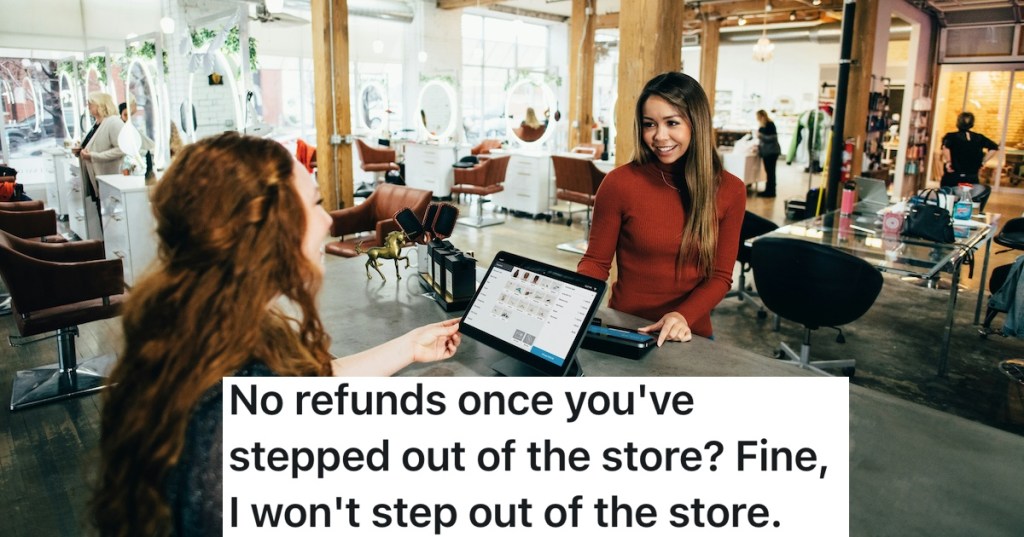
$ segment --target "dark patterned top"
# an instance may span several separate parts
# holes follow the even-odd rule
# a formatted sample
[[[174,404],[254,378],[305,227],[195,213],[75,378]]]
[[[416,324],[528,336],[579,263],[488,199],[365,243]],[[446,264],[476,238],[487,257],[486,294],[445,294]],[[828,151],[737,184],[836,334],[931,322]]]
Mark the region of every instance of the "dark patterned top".
[[[222,401],[223,385],[220,383],[210,389],[200,398],[188,424],[185,442],[178,464],[171,469],[165,488],[165,496],[171,512],[175,536],[222,536],[222,468],[223,454],[222,419]],[[236,377],[257,377],[276,376],[273,372],[262,363],[254,361],[236,373]]]

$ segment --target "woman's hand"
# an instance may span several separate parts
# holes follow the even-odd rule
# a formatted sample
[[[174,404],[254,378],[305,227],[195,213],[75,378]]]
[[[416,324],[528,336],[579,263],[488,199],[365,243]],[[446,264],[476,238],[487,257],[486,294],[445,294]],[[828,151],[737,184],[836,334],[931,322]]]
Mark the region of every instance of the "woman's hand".
[[[657,343],[659,347],[666,341],[690,341],[693,337],[689,326],[685,318],[677,312],[669,312],[662,317],[658,322],[638,329],[638,331],[643,333],[660,332]]]
[[[431,362],[446,359],[452,357],[461,341],[461,336],[458,332],[460,319],[455,318],[421,327],[410,331],[406,336],[412,348],[411,354],[413,362]]]
[[[81,158],[84,160],[91,160],[91,154],[88,149],[82,149],[80,153]]]

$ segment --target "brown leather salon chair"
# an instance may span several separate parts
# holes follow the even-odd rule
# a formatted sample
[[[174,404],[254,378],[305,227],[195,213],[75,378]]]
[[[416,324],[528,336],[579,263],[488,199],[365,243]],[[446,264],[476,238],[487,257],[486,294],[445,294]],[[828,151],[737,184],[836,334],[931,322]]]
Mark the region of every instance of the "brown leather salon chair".
[[[43,242],[66,242],[66,239],[57,232],[57,218],[56,211],[52,209],[42,209],[42,201],[21,202],[6,203],[3,205],[19,205],[7,211],[0,206],[0,229],[20,238],[39,240]]]
[[[361,164],[361,168],[365,171],[373,173],[375,177],[375,184],[379,184],[383,182],[386,174],[391,171],[399,171],[401,167],[397,164],[396,151],[390,148],[372,147],[366,144],[363,140],[356,138],[356,146],[359,153]],[[356,188],[355,197],[368,197],[375,187],[375,185],[362,184]]]
[[[604,144],[598,143],[581,143],[572,149],[573,153],[583,154],[588,155],[596,159],[601,157],[604,151]]]
[[[107,355],[77,363],[75,338],[78,334],[78,325],[118,315],[124,296],[123,268],[121,259],[105,260],[103,242],[94,240],[57,244],[50,244],[21,239],[0,230],[0,275],[11,294],[13,311],[20,337],[10,336],[11,346],[18,346],[55,337],[57,341],[58,364],[17,372],[14,381],[10,409],[17,410],[94,392],[104,388],[107,372],[115,359],[115,355]],[[38,337],[49,332],[57,333]]]
[[[364,202],[358,205],[330,212],[333,222],[330,235],[343,238],[339,241],[329,243],[324,247],[327,253],[344,257],[357,257],[356,246],[363,242],[362,249],[377,246],[383,246],[383,242],[389,232],[401,230],[394,220],[395,214],[404,208],[410,208],[419,220],[422,220],[432,197],[432,191],[385,183],[378,186]],[[343,237],[363,232],[373,232],[368,234],[359,235],[347,240]]]
[[[572,202],[585,205],[586,211],[584,238],[580,240],[559,244],[557,249],[581,254],[586,252],[590,229],[590,214],[598,188],[606,174],[597,168],[591,159],[562,156],[552,156],[555,178],[557,199],[569,202],[569,217],[566,224],[571,225]]]
[[[39,200],[34,200],[30,201],[0,202],[0,211],[24,211],[43,210],[44,206],[43,202]]]
[[[490,217],[483,218],[483,197],[492,194],[503,191],[506,173],[510,156],[482,160],[476,165],[471,168],[457,168],[453,169],[454,177],[454,183],[451,189],[452,194],[471,194],[476,196],[476,208],[474,217],[461,217],[457,222],[478,228],[505,223],[502,219]]]
[[[496,139],[484,139],[470,150],[470,155],[477,156],[489,155],[492,149],[499,149],[502,145],[501,141]]]

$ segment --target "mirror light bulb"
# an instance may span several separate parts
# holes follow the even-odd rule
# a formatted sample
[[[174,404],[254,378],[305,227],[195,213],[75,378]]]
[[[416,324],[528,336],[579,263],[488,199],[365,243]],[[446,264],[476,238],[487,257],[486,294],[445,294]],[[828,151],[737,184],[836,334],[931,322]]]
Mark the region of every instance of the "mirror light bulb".
[[[164,34],[173,34],[175,29],[175,22],[173,18],[167,17],[161,18],[159,23],[161,30]]]
[[[428,60],[428,55],[426,51],[419,51],[418,56],[417,56],[420,63],[424,63]]]

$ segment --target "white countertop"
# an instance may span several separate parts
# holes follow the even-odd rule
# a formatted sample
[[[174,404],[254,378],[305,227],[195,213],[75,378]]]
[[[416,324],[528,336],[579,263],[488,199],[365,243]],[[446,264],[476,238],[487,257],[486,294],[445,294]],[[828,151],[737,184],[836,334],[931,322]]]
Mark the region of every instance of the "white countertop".
[[[97,178],[100,182],[104,182],[123,192],[143,191],[147,189],[144,176],[128,176],[117,174],[101,175]]]

